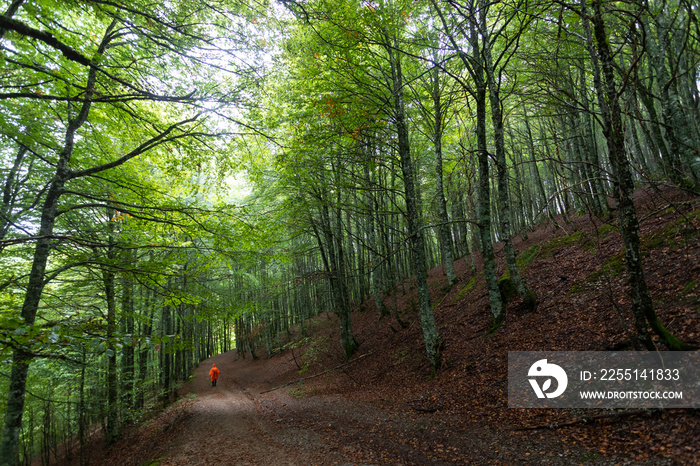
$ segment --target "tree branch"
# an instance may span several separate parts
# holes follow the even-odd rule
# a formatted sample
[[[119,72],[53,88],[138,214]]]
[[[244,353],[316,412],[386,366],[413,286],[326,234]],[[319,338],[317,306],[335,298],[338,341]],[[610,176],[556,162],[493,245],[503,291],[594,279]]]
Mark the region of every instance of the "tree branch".
[[[10,18],[4,15],[0,15],[0,31],[11,30],[25,36],[33,38],[43,42],[52,47],[58,50],[68,59],[89,67],[92,61],[76,50],[56,39],[53,34],[32,28],[21,22]]]
[[[130,152],[119,158],[111,162],[101,165],[78,171],[72,171],[68,179],[73,179],[88,176],[94,174],[122,165],[132,158],[137,156],[164,142],[188,136],[186,135],[175,136],[167,138],[168,135],[181,126],[196,121],[201,115],[201,113],[191,118],[175,123],[159,134],[146,141]]]

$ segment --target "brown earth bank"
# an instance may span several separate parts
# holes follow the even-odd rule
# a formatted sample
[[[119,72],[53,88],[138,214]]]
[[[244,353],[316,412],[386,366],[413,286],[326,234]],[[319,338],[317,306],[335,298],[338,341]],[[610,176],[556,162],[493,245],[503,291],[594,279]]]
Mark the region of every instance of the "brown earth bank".
[[[344,362],[339,344],[337,316],[325,313],[280,337],[286,348],[271,355],[259,349],[259,360],[232,351],[203,362],[192,379],[180,389],[177,403],[111,448],[91,447],[89,464],[137,465],[234,464],[266,465],[287,464],[560,464],[633,465],[700,464],[700,413],[696,410],[634,410],[514,409],[507,407],[507,360],[509,351],[580,350],[604,351],[623,346],[633,332],[620,237],[612,217],[604,221],[583,216],[547,222],[516,242],[524,278],[539,296],[536,312],[529,312],[517,298],[508,304],[506,321],[492,336],[484,276],[470,269],[471,259],[456,261],[460,282],[449,290],[440,267],[430,271],[430,288],[439,330],[444,342],[443,366],[432,379],[422,340],[415,291],[409,279],[384,300],[409,325],[404,329],[393,316],[380,319],[372,299],[356,307],[352,327],[360,346],[354,357]],[[662,190],[641,190],[637,195],[646,274],[659,317],[670,331],[687,343],[700,341],[700,201],[671,188]],[[222,370],[218,387],[211,387],[207,373],[213,362]]]

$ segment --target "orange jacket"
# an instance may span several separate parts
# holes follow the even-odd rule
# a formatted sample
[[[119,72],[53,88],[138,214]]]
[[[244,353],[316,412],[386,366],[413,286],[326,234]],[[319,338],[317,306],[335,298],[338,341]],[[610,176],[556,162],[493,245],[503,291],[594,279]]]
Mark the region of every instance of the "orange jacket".
[[[220,371],[214,364],[212,368],[210,369],[209,373],[211,380],[212,381],[217,380],[219,376]]]

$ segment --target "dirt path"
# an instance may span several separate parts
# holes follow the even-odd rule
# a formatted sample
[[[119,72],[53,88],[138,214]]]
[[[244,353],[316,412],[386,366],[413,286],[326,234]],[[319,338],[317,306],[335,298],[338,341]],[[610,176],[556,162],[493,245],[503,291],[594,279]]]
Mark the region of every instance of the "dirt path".
[[[309,456],[320,458],[326,453],[322,441],[309,441],[314,435],[301,431],[291,433],[280,429],[272,411],[261,404],[259,391],[242,385],[233,356],[229,352],[202,362],[194,378],[184,390],[197,395],[184,424],[178,428],[169,442],[167,454],[157,459],[161,465],[208,465],[212,464],[251,465],[289,465],[306,464]],[[216,387],[212,387],[207,372],[214,362],[222,371]]]
[[[307,389],[295,385],[296,396],[291,396],[289,388],[267,392],[285,380],[282,374],[297,374],[288,367],[294,361],[285,357],[254,361],[235,359],[235,353],[227,353],[202,362],[195,376],[181,391],[182,395],[197,394],[183,419],[175,424],[158,450],[164,453],[141,464],[170,466],[177,465],[223,464],[230,465],[325,465],[408,464],[421,465],[465,464],[579,464],[636,464],[631,462],[618,463],[591,455],[584,449],[551,435],[515,433],[506,429],[445,415],[435,415],[407,410],[386,409],[377,403],[364,403],[337,396],[311,396]],[[207,372],[214,362],[222,371],[217,387],[211,387]]]

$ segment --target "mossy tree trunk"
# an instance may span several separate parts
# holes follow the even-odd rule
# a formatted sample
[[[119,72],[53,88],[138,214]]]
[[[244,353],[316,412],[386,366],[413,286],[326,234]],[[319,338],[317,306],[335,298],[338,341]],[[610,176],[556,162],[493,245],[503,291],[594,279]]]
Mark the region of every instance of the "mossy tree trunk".
[[[594,78],[603,120],[603,130],[607,143],[612,170],[614,190],[613,196],[617,205],[618,224],[624,244],[628,279],[632,301],[632,310],[639,340],[643,346],[650,350],[656,349],[647,329],[647,323],[670,350],[691,349],[680,341],[663,326],[657,317],[644,275],[639,236],[639,224],[633,200],[634,184],[625,150],[625,144],[618,90],[614,72],[613,55],[611,51],[603,15],[603,5],[601,0],[593,0],[593,14],[590,18],[595,39],[595,49],[592,41],[587,19],[586,0],[581,0],[581,14],[588,33],[589,49],[594,66]]]
[[[424,342],[428,359],[434,371],[438,370],[441,364],[442,341],[437,330],[430,298],[427,280],[427,270],[425,254],[425,243],[421,223],[414,171],[410,149],[409,134],[406,119],[404,97],[404,84],[400,58],[395,51],[399,49],[396,43],[396,38],[385,33],[385,47],[390,60],[393,101],[393,115],[396,127],[398,143],[398,152],[403,177],[406,208],[406,217],[412,250],[413,265],[420,304],[420,316]]]
[[[444,108],[446,104],[442,101],[440,81],[440,70],[435,66],[431,72],[431,89],[433,105],[433,143],[435,155],[435,164],[436,180],[435,193],[438,204],[438,215],[440,224],[439,229],[439,237],[445,274],[448,280],[449,286],[453,286],[457,281],[454,265],[454,253],[452,237],[452,229],[450,226],[443,183],[443,157],[442,144],[444,116]],[[438,58],[434,58],[436,62]]]
[[[433,10],[440,19],[444,33],[469,74],[470,80],[459,79],[459,83],[465,91],[474,98],[476,110],[476,126],[478,179],[476,185],[478,235],[484,266],[484,272],[488,291],[490,308],[494,323],[494,328],[501,324],[504,315],[504,308],[499,289],[491,232],[491,206],[489,168],[489,156],[486,135],[486,101],[487,85],[484,72],[482,36],[479,34],[477,5],[473,3],[463,10],[456,11],[464,20],[464,27],[452,28],[443,13],[443,9],[436,0],[432,0]],[[469,43],[469,54],[463,51],[457,39],[457,32]]]
[[[509,185],[504,130],[502,102],[500,94],[500,84],[496,79],[496,70],[491,51],[491,38],[486,21],[487,8],[484,2],[480,2],[481,10],[479,21],[479,33],[483,44],[482,61],[489,93],[492,122],[494,132],[495,160],[497,172],[498,194],[498,203],[501,231],[501,239],[503,243],[507,266],[510,272],[510,278],[519,296],[529,308],[534,309],[537,299],[536,294],[528,288],[517,267],[516,256],[512,243],[511,211],[509,195]]]

